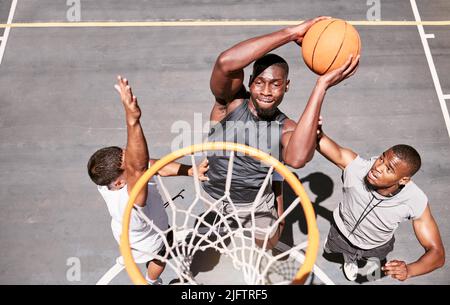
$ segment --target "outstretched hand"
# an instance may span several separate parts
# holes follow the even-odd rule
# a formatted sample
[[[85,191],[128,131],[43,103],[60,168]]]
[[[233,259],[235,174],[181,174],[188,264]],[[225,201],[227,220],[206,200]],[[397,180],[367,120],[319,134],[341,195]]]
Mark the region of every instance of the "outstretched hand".
[[[206,181],[210,180],[209,179],[206,175],[206,173],[209,169],[209,166],[208,159],[205,158],[197,167],[198,179],[203,182]],[[188,172],[189,177],[190,176],[193,176],[193,170],[191,167]]]
[[[293,27],[292,29],[296,34],[295,42],[301,47],[302,43],[304,36],[309,29],[310,29],[312,25],[322,20],[331,19],[331,17],[327,16],[320,16],[313,19],[310,19],[305,21],[299,25]]]
[[[205,158],[198,166],[198,170],[199,180],[202,181],[207,181],[210,179],[205,175],[208,170],[209,170],[209,166],[208,159]]]
[[[319,77],[318,82],[324,84],[327,89],[339,83],[343,80],[350,77],[355,74],[359,64],[360,54],[352,61],[354,55],[350,55],[348,59],[342,66],[323,75]]]
[[[120,75],[116,78],[118,79],[118,84],[114,85],[114,87],[120,95],[123,104],[125,108],[127,121],[129,123],[136,123],[140,119],[141,113],[140,109],[138,105],[136,96],[134,96],[126,78],[122,78]]]

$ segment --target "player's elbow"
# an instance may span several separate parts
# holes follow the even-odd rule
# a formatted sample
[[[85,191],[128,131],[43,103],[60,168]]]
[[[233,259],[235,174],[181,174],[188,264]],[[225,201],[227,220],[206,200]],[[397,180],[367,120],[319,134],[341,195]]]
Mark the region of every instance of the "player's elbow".
[[[432,270],[434,270],[443,267],[445,263],[445,251],[443,247],[439,246],[434,246],[425,251],[430,255],[431,260],[432,264],[431,262]]]
[[[284,157],[284,162],[291,167],[296,169],[303,168],[312,158],[314,154],[314,150],[313,150],[309,152],[304,151],[301,153],[294,153],[287,151]]]
[[[219,69],[222,73],[227,74],[229,74],[233,72],[233,70],[232,66],[234,62],[234,60],[232,56],[227,51],[223,51],[218,57],[216,61],[216,69]]]
[[[439,249],[438,248],[436,252],[437,252],[436,256],[437,256],[436,262],[437,268],[440,268],[444,266],[445,264],[445,251],[443,247]]]
[[[297,169],[301,168],[305,166],[307,162],[307,158],[298,157],[294,157],[286,156],[284,161],[286,165],[287,165],[295,169]]]

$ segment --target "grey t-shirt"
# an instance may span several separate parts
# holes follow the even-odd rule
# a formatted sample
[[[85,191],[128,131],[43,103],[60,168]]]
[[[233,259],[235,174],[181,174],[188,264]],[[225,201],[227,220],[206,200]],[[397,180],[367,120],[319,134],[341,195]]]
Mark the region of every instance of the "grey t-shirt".
[[[428,203],[428,199],[424,192],[412,181],[408,182],[400,192],[391,197],[385,197],[367,187],[364,179],[377,157],[366,160],[358,156],[343,170],[343,200],[335,210],[333,214],[336,224],[339,229],[353,245],[362,249],[372,249],[387,243],[393,236],[399,224],[404,221],[419,218],[424,211]],[[362,214],[367,215],[361,219]],[[362,221],[357,225],[358,220]]]
[[[281,161],[281,137],[283,124],[287,117],[284,113],[277,109],[271,120],[264,120],[257,117],[250,112],[248,105],[250,101],[247,99],[233,111],[226,116],[223,120],[212,127],[209,136],[209,141],[213,142],[222,141],[239,143],[257,148],[271,155]],[[235,204],[253,202],[268,172],[269,168],[266,164],[252,157],[242,155],[238,153],[234,159],[230,192],[230,196]],[[203,188],[209,195],[215,199],[219,199],[224,195],[226,178],[228,171],[229,153],[213,152],[208,155],[209,165],[209,169],[207,173],[209,180],[202,184]],[[264,193],[269,193],[272,189],[268,186]]]

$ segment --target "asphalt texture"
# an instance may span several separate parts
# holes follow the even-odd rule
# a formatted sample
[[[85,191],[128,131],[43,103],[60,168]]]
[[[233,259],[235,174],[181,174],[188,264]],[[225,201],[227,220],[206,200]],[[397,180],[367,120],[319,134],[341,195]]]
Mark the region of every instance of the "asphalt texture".
[[[239,41],[280,29],[280,26],[118,28],[13,28],[10,33],[0,72],[0,284],[94,284],[114,263],[119,251],[110,229],[110,218],[103,200],[87,175],[86,164],[91,154],[99,148],[112,145],[124,146],[126,142],[125,120],[121,103],[113,87],[117,74],[124,75],[129,79],[142,108],[142,122],[152,158],[162,157],[171,151],[171,143],[179,133],[172,127],[182,120],[192,126],[192,135],[201,134],[201,127],[194,125],[195,115],[206,123],[214,100],[209,89],[209,78],[216,56]],[[450,195],[450,140],[418,31],[416,26],[356,26],[363,42],[360,68],[354,76],[329,90],[322,109],[325,132],[342,145],[351,148],[365,158],[377,155],[394,144],[405,143],[412,145],[420,152],[424,164],[413,179],[427,194],[445,246],[450,243],[450,232],[448,199]],[[286,1],[189,1],[185,0],[155,1],[81,0],[81,21],[140,21],[189,19],[288,20],[304,20],[320,15],[328,15],[349,20],[366,20],[367,1],[316,1],[312,2]],[[306,167],[294,171],[303,182],[316,208],[318,225],[322,241],[330,228],[330,214],[342,197],[340,171],[317,153]],[[292,43],[275,50],[290,64],[291,88],[280,107],[291,119],[298,120],[317,78],[303,63],[299,47]],[[18,2],[13,22],[68,22],[66,1],[32,0]],[[426,26],[425,31],[436,36],[428,40],[444,94],[450,94],[450,39],[448,27]],[[415,262],[424,252],[414,234],[410,223],[403,223],[397,231],[395,248],[388,258]],[[402,282],[387,278],[366,284],[450,284],[449,268],[447,264],[435,272]],[[381,20],[414,20],[410,1],[381,2]],[[417,4],[423,20],[447,20],[450,3],[443,0],[430,2],[419,0]],[[352,284],[345,279],[339,263],[327,260],[320,249],[317,264],[337,284]],[[193,199],[193,191],[188,178],[165,178],[168,188],[175,194],[182,188],[186,189],[184,203]],[[285,238],[297,243],[305,240],[301,215],[289,222]],[[81,264],[81,278],[72,282],[67,276],[71,258],[78,258]],[[11,0],[0,0],[0,23],[6,23]],[[131,284],[128,276],[123,271],[112,284]]]

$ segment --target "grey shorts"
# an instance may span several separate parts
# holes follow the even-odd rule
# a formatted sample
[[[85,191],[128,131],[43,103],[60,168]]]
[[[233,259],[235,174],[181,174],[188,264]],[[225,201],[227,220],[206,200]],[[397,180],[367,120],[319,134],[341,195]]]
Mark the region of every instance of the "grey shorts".
[[[267,232],[260,230],[268,228],[276,222],[278,218],[278,214],[274,204],[275,200],[275,196],[274,193],[269,193],[262,196],[260,202],[256,204],[254,216],[255,228],[255,237],[262,240],[266,237]],[[244,228],[251,229],[252,227],[252,215],[251,210],[253,207],[253,203],[245,203],[233,202],[234,206],[231,203],[223,202],[219,204],[218,208],[222,210],[224,215],[230,215],[236,208],[238,219],[236,221],[238,220]],[[203,192],[203,196],[212,202],[217,201],[204,191]],[[273,228],[268,234],[270,239],[276,232],[277,228]],[[250,229],[245,231],[250,232]],[[233,224],[229,225],[233,227]]]
[[[384,245],[371,249],[366,250],[357,247],[350,243],[346,238],[339,230],[333,220],[327,239],[325,246],[325,251],[327,252],[338,253],[343,254],[346,262],[355,262],[362,259],[376,258],[382,261],[386,258],[388,253],[392,251],[394,247],[395,239],[394,237]]]

